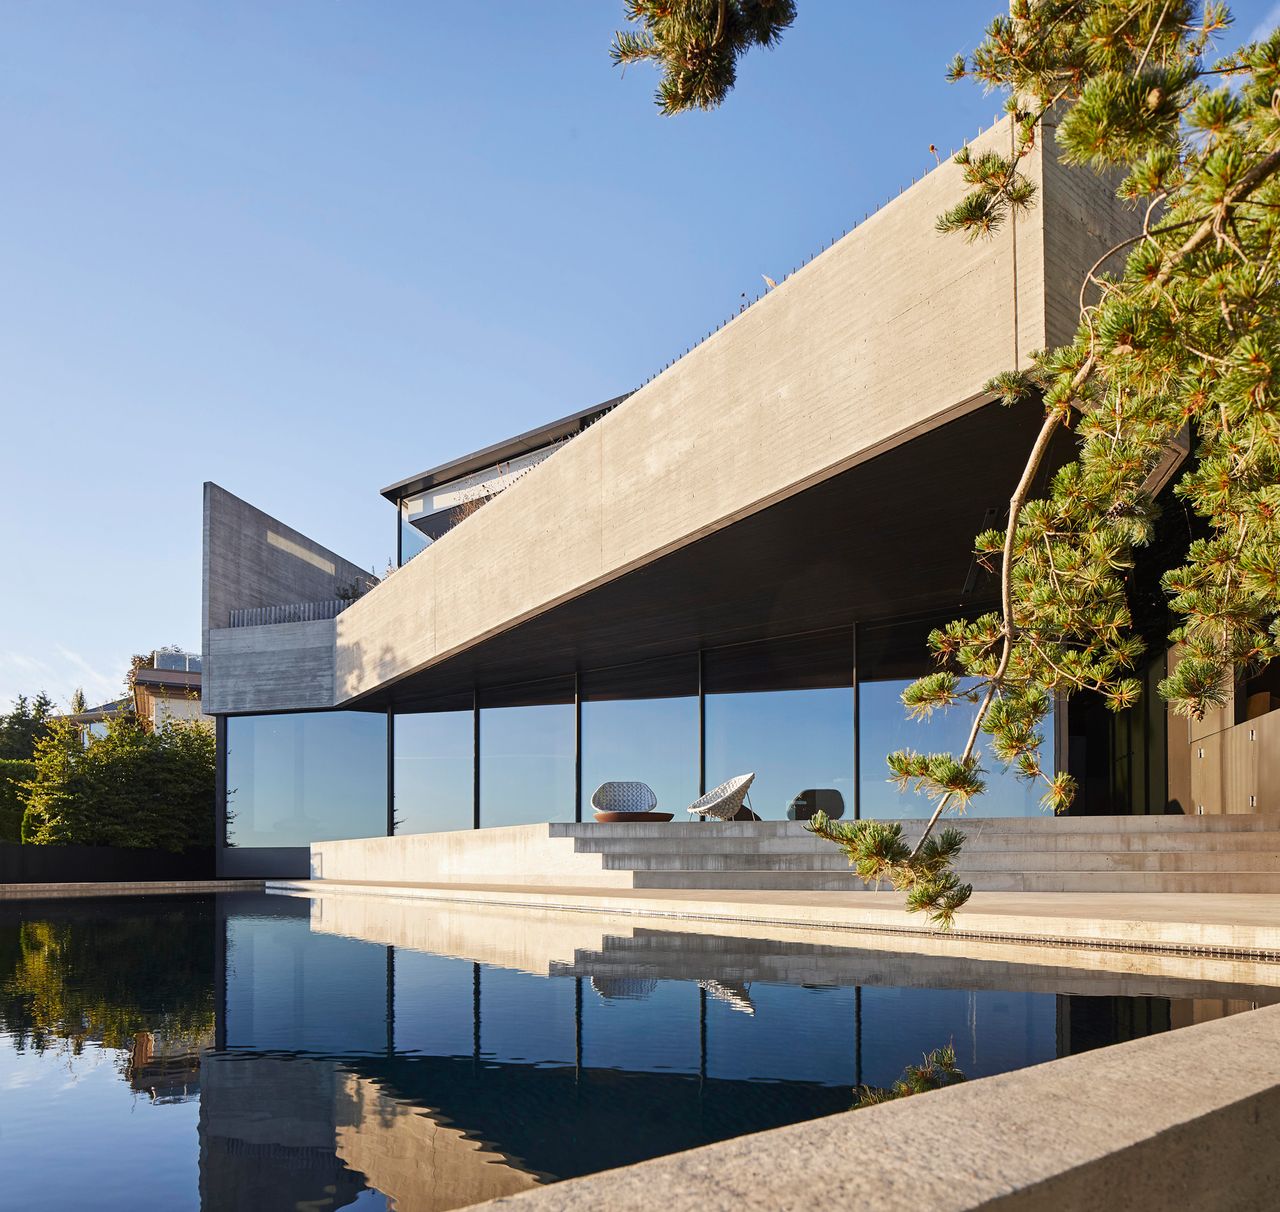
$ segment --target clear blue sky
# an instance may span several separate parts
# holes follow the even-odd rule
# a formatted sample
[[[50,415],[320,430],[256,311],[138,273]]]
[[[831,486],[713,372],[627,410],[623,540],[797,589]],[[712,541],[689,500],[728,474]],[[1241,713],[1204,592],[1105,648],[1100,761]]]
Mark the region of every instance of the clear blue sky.
[[[2,1],[0,5],[0,225],[0,563],[0,702],[43,688],[63,702],[79,684],[95,702],[117,691],[130,653],[169,643],[199,647],[201,482],[210,478],[362,564],[382,569],[394,546],[394,515],[377,488],[414,471],[632,388],[725,318],[766,274],[778,278],[933,165],[930,142],[946,152],[992,120],[1000,101],[942,78],[949,57],[972,47],[1003,0],[801,0],[799,19],[777,50],[750,54],[730,102],[718,112],[663,120],[652,106],[653,72],[617,73],[606,56],[621,0],[433,4],[417,0]],[[1280,5],[1236,3],[1239,39],[1280,18]]]

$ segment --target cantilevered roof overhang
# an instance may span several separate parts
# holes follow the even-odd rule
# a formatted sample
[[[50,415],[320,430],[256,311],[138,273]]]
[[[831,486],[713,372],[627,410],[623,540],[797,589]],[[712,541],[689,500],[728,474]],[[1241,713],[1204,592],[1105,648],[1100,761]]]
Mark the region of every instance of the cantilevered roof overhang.
[[[923,660],[923,636],[929,625],[995,606],[996,581],[976,565],[972,552],[973,536],[1001,519],[1039,427],[1041,414],[1035,403],[1011,411],[990,403],[858,466],[536,615],[436,663],[372,690],[359,705],[423,711],[465,704],[474,688],[506,686],[671,656],[752,640],[779,638],[859,623],[864,662],[874,661],[881,677],[895,669],[880,632],[886,623],[918,622],[906,652]],[[1064,432],[1045,470],[1046,477],[1070,451],[1070,438]]]
[[[1100,254],[1131,234],[1137,221],[1095,175],[1059,165],[1047,137],[1024,165],[1039,187],[1034,210],[987,241],[936,235],[934,218],[964,192],[959,167],[947,161],[588,428],[336,619],[335,703],[426,702],[453,687],[533,676],[570,663],[615,663],[695,642],[714,643],[903,611],[947,612],[963,597],[973,536],[1009,498],[1036,414],[991,408],[983,385],[999,371],[1027,363],[1029,351],[1071,339],[1081,279]],[[1008,147],[1007,119],[974,141],[978,150]]]

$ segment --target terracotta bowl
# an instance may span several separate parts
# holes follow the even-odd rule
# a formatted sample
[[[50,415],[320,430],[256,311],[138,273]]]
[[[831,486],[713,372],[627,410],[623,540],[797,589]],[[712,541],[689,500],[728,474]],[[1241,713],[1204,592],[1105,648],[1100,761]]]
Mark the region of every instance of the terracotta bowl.
[[[595,820],[600,823],[657,822],[670,822],[673,817],[673,813],[651,812],[614,812],[594,811]]]

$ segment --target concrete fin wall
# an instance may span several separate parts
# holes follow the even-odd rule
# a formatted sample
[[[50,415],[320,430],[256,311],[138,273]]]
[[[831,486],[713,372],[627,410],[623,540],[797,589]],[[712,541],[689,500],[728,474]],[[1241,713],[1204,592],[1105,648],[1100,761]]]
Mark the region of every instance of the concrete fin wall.
[[[369,572],[211,482],[204,483],[203,540],[202,629],[204,668],[203,700],[206,713],[333,705],[334,620],[228,630],[231,610],[334,599],[341,588],[372,577]]]

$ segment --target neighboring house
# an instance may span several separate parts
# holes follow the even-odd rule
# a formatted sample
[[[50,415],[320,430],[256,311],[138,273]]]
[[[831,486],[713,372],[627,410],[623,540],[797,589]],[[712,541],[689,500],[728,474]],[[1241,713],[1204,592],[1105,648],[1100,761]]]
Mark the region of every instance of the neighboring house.
[[[120,698],[83,711],[59,717],[77,726],[81,740],[85,746],[98,737],[105,735],[108,720],[128,709],[131,701],[127,698]]]
[[[201,706],[201,657],[190,653],[158,650],[152,654],[153,667],[139,667],[133,674],[134,709],[139,719],[154,729],[162,728],[169,720],[191,720],[204,718]]]
[[[152,652],[149,666],[140,666],[132,675],[132,694],[80,712],[61,717],[79,728],[85,745],[104,734],[111,718],[131,708],[139,719],[152,729],[162,728],[168,721],[207,718],[201,710],[201,656],[168,648]]]
[[[594,787],[608,779],[643,779],[675,814],[717,782],[753,770],[752,808],[765,819],[782,819],[811,803],[842,804],[845,817],[921,817],[928,805],[889,786],[884,754],[905,746],[928,751],[963,747],[969,714],[907,723],[898,695],[929,666],[925,635],[945,620],[994,608],[998,586],[971,557],[974,535],[1001,522],[1041,420],[1037,407],[1003,409],[983,387],[994,375],[1073,337],[1081,279],[1103,251],[1131,235],[1138,220],[1098,177],[1059,164],[1048,139],[1030,157],[1038,189],[1035,210],[992,241],[937,237],[933,218],[963,194],[960,168],[945,162],[635,392],[385,488],[396,509],[398,570],[354,602],[343,591],[369,577],[360,567],[212,484],[205,484],[203,594],[204,709],[218,721],[223,875],[305,875],[311,841],[581,818]],[[1245,812],[1280,799],[1280,776],[1257,755],[1280,753],[1280,716],[1263,686],[1196,726],[1168,716],[1155,692],[1167,659],[1156,621],[1142,707],[1115,718],[1087,695],[1056,712],[1045,740],[1045,767],[1071,770],[1082,786],[1075,813]],[[986,760],[990,785],[979,815],[1040,815],[1039,792]],[[1008,147],[1004,121],[975,141],[977,150]],[[1049,461],[1060,466],[1075,449],[1063,432]]]

